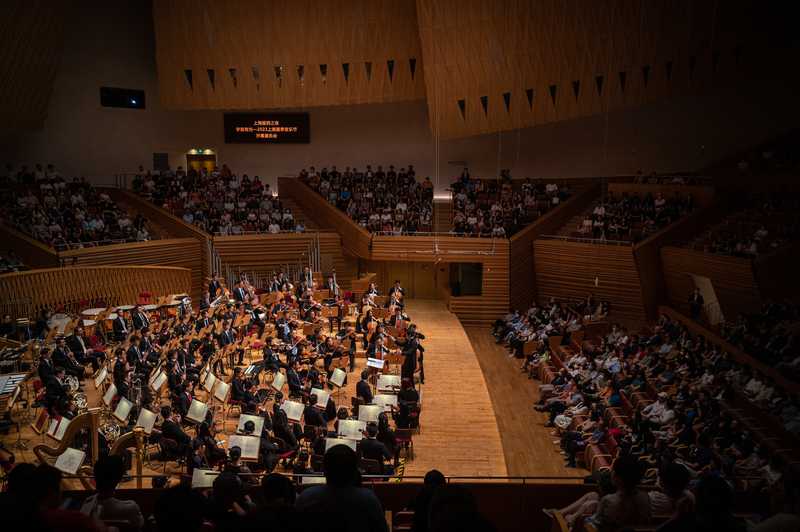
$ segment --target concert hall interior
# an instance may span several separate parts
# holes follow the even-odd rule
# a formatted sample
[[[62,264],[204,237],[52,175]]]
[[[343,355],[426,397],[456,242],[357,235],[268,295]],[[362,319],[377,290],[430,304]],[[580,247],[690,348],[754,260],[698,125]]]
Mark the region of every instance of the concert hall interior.
[[[791,3],[744,0],[129,0],[124,2],[5,0],[0,35],[0,395],[0,514],[4,530],[181,531],[577,531],[800,531],[800,129],[798,38]]]

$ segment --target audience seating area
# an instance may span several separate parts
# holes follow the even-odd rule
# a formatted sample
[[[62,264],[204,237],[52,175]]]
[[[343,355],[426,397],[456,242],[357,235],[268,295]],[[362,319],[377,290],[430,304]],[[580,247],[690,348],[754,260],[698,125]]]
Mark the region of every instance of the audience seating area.
[[[698,488],[710,475],[723,478],[736,491],[736,498],[769,508],[769,494],[782,491],[784,475],[793,475],[800,457],[800,402],[792,395],[735,361],[703,337],[692,335],[683,323],[663,315],[652,328],[635,333],[615,325],[599,335],[594,320],[581,323],[583,314],[590,319],[604,317],[604,305],[587,301],[579,311],[557,302],[531,308],[525,315],[513,314],[495,323],[494,336],[524,361],[521,369],[540,382],[541,399],[536,409],[548,414],[555,442],[569,466],[583,465],[597,476],[611,470],[622,457],[633,457],[643,473],[644,486],[650,486],[649,499],[654,520],[664,510],[657,502],[679,498],[686,488]],[[587,504],[604,495],[601,481],[600,495],[548,513],[570,526],[595,513],[596,504]],[[675,494],[670,494],[665,481],[678,464],[686,481]],[[681,515],[667,506],[667,517]],[[659,498],[657,490],[667,490]],[[589,521],[601,518],[595,514]]]
[[[112,200],[106,193],[98,190],[83,178],[74,178],[70,181],[64,179],[58,171],[50,164],[45,171],[38,163],[33,170],[23,166],[16,171],[10,166],[6,168],[6,174],[0,178],[0,189],[6,200],[0,208],[0,221],[60,251],[101,245],[150,240],[151,236],[146,220],[141,216],[134,216]]]
[[[374,170],[370,164],[362,171],[355,167],[347,167],[341,172],[334,165],[329,169],[325,167],[318,171],[314,166],[300,171],[299,178],[301,179],[330,203],[345,213],[362,227],[372,232],[382,232],[396,234],[404,234],[431,231],[433,214],[433,184],[428,176],[423,182],[417,182],[415,169],[410,165],[396,170],[392,164],[386,170],[379,164]]]
[[[223,236],[257,233],[303,232],[308,228],[313,228],[313,224],[280,198],[257,176],[251,178],[246,174],[239,175],[231,171],[226,164],[220,168],[215,167],[211,172],[204,168],[199,171],[192,168],[187,172],[181,166],[174,172],[145,172],[142,166],[132,182],[132,190],[176,216],[210,234]]]
[[[466,168],[460,178],[450,186],[453,194],[453,209],[452,232],[458,235],[473,236],[510,237],[570,196],[571,191],[568,185],[528,179],[513,181],[508,170],[503,170],[496,180],[472,178]]]
[[[694,210],[694,200],[689,192],[684,195],[676,194],[670,197],[666,197],[660,193],[640,195],[618,195],[608,193],[596,201],[582,213],[578,214],[557,232],[559,236],[587,239],[592,239],[598,242],[611,242],[636,243],[657,232]]]

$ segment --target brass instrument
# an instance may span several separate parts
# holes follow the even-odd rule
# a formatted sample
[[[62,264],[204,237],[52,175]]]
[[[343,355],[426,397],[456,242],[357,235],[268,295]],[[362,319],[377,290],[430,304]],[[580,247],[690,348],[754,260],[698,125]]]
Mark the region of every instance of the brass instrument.
[[[72,395],[71,402],[75,410],[79,413],[85,413],[88,409],[88,402],[86,394],[81,392],[79,392]]]
[[[64,385],[68,387],[68,394],[73,395],[79,391],[80,387],[80,383],[78,379],[73,375],[67,375],[64,379]]]
[[[114,443],[120,436],[121,432],[121,428],[112,415],[110,411],[105,410],[101,413],[98,430],[100,434],[102,434],[106,441],[110,444]]]

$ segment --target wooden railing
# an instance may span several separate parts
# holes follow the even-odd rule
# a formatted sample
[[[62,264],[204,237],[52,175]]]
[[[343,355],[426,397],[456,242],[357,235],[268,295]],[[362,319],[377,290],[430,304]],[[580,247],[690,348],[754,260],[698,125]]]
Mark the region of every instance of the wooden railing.
[[[102,300],[108,305],[134,304],[141,292],[149,292],[155,296],[186,293],[191,289],[191,271],[186,268],[171,267],[129,266],[93,266],[41,269],[0,275],[0,309],[14,316],[34,316],[41,308],[54,308],[61,306],[70,311],[75,311],[94,302]]]
[[[0,254],[8,249],[12,249],[23,262],[27,268],[42,268],[55,267],[59,265],[58,255],[54,249],[12,228],[0,223],[0,240],[2,240],[2,244],[0,244]]]
[[[280,177],[278,181],[279,195],[291,198],[320,228],[336,231],[342,238],[342,246],[353,255],[362,258],[370,259],[370,249],[371,235],[368,231],[357,224],[344,213],[331,205],[323,198],[299,179],[292,177]]]
[[[600,191],[600,183],[595,181],[580,189],[556,208],[548,212],[509,239],[509,265],[510,307],[526,310],[536,298],[536,285],[533,262],[533,241],[541,235],[552,233],[565,224],[571,218],[586,208],[598,195]]]
[[[202,251],[200,241],[193,238],[175,238],[123,244],[112,245],[66,251],[58,254],[62,262],[66,267],[83,266],[109,266],[113,265],[122,266],[130,265],[147,266],[165,266],[186,268],[191,271],[191,284],[187,292],[198,302],[201,295],[204,278],[201,261]]]

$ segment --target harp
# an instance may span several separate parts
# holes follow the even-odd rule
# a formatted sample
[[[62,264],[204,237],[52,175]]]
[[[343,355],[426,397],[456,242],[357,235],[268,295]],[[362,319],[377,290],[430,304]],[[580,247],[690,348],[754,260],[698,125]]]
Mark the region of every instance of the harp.
[[[97,460],[99,448],[98,435],[100,408],[91,408],[86,412],[75,417],[71,421],[58,445],[52,447],[45,444],[38,445],[33,448],[33,452],[41,464],[51,464],[51,459],[57,458],[71,445],[79,431],[83,429],[89,429],[91,453],[90,455],[91,463],[93,463]]]
[[[109,451],[109,455],[122,455],[125,450],[132,449],[136,473],[136,485],[137,489],[142,488],[142,471],[144,459],[144,431],[140,426],[131,431],[121,436],[115,440]],[[93,474],[93,468],[87,464],[78,469],[79,475],[78,479],[84,488],[88,490],[93,490],[97,488],[90,479]]]

